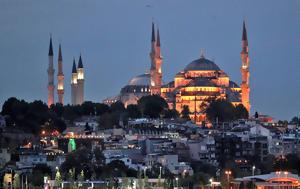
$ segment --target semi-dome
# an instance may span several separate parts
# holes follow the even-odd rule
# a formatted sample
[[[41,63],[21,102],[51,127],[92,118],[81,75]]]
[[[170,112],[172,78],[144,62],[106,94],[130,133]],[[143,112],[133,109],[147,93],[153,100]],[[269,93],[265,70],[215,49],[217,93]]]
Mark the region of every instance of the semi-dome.
[[[129,82],[128,85],[131,86],[149,86],[150,84],[150,74],[148,73],[144,73],[146,74],[142,74],[132,78]]]
[[[220,69],[214,62],[203,57],[202,57],[199,59],[195,60],[190,63],[185,67],[184,71],[210,71],[208,70],[220,71]]]

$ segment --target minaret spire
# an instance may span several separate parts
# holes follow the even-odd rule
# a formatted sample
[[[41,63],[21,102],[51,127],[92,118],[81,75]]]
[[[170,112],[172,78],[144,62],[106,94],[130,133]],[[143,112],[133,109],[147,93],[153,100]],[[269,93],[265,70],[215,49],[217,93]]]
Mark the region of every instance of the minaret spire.
[[[250,107],[251,109],[250,100],[250,92],[249,79],[250,75],[249,68],[250,58],[249,60],[249,55],[248,50],[249,52],[248,43],[247,32],[246,27],[245,20],[243,23],[242,43],[241,59],[242,63],[241,71],[242,79],[241,88],[242,92],[241,95],[241,99],[242,103],[247,110],[250,115]]]
[[[77,105],[77,97],[78,99],[77,95],[78,87],[78,81],[77,83],[78,76],[76,67],[75,58],[73,58],[72,74],[71,85],[71,104],[73,105]]]
[[[72,73],[77,73],[76,65],[75,60],[75,58],[73,58],[73,64],[72,69]]]
[[[157,38],[155,38],[155,32],[154,23],[152,23],[152,28],[151,45],[152,49],[151,47],[150,57],[151,61],[150,78],[151,76],[150,83],[151,81],[150,86],[151,94],[153,94],[160,95],[161,91],[162,77],[161,63],[162,65],[161,51],[161,47],[159,30],[157,28]]]
[[[81,57],[81,53],[79,59],[78,64],[78,68],[83,68],[82,58]]]
[[[48,56],[53,56],[53,50],[52,39],[52,35],[50,35],[50,40],[49,51]]]
[[[157,39],[156,46],[160,47],[161,46],[160,39],[159,29],[157,29]]]
[[[243,41],[247,41],[247,33],[245,23],[245,21],[243,21],[243,28],[242,39]]]
[[[155,27],[153,21],[152,23],[152,32],[151,41],[152,43],[156,41],[155,36]]]
[[[84,101],[84,70],[82,61],[82,57],[80,53],[78,64],[77,71],[78,75],[77,80],[78,85],[77,98],[78,96],[77,100],[77,104],[82,104]]]
[[[49,109],[50,107],[54,102],[54,88],[55,90],[54,81],[54,73],[55,71],[53,67],[53,48],[52,41],[52,37],[50,34],[50,40],[48,56],[48,67],[47,71],[48,75],[48,87],[47,85],[48,93],[48,105]]]
[[[59,44],[59,50],[58,57],[58,61],[62,61],[62,57],[61,44]]]
[[[156,44],[156,48],[155,53],[158,58],[162,57],[161,56],[161,45],[160,38],[159,29],[157,29],[157,35]]]
[[[58,83],[57,89],[58,99],[58,103],[63,104],[64,104],[64,82],[63,65],[62,52],[61,48],[61,44],[59,44],[58,62],[58,73],[57,77]]]

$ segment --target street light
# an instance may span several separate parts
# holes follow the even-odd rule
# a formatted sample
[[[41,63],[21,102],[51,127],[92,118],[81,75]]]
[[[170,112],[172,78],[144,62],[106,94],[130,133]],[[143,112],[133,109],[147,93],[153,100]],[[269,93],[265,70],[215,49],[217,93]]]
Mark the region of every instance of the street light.
[[[256,167],[254,165],[252,168],[252,176],[254,176]]]
[[[229,178],[230,180],[230,175],[233,173],[229,170],[227,171],[225,171],[225,173],[227,176],[228,187],[229,189],[229,183],[230,185],[229,180],[230,182]]]
[[[210,185],[211,189],[212,188],[213,182],[213,178],[211,178],[209,179]]]
[[[177,188],[179,188],[179,181],[178,183],[179,178],[177,177],[174,179],[176,180]]]
[[[161,174],[162,168],[161,166],[159,167],[160,171],[159,178],[161,178]]]
[[[144,169],[144,178],[146,178],[146,173],[147,165]]]

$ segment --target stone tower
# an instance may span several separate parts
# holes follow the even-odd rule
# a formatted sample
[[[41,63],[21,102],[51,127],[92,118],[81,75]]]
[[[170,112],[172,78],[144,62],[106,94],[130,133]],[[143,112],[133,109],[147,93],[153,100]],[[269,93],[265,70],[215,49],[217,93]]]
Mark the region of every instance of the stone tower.
[[[58,102],[58,103],[63,104],[64,104],[64,79],[63,68],[63,64],[61,48],[61,44],[59,44],[58,62],[58,71],[57,78],[58,82],[57,86]]]
[[[242,103],[249,113],[250,115],[250,106],[251,108],[250,101],[250,95],[249,76],[250,76],[249,69],[249,65],[250,61],[248,51],[249,51],[248,47],[247,30],[246,32],[245,20],[243,23],[242,43],[241,59],[242,63],[241,72],[242,76],[241,91],[242,89],[241,99]]]
[[[78,86],[77,79],[78,76],[76,66],[75,59],[73,59],[72,75],[71,82],[71,104],[73,105],[77,105],[77,90]]]
[[[50,35],[50,41],[48,57],[49,61],[47,72],[48,74],[48,87],[47,85],[48,91],[48,105],[49,109],[50,107],[54,102],[54,88],[55,90],[54,81],[54,73],[55,71],[53,67],[53,49],[52,42],[52,38]]]
[[[77,83],[78,87],[77,94],[77,104],[82,104],[84,101],[84,70],[83,66],[82,59],[81,55],[80,55],[78,63],[77,72],[78,76],[77,77]]]
[[[157,38],[156,40],[155,33],[154,23],[152,23],[152,30],[151,45],[150,60],[151,58],[150,79],[151,83],[150,84],[151,94],[153,94],[160,95],[161,91],[162,79],[162,73],[161,66],[162,64],[161,47],[160,39],[159,30],[157,30]]]

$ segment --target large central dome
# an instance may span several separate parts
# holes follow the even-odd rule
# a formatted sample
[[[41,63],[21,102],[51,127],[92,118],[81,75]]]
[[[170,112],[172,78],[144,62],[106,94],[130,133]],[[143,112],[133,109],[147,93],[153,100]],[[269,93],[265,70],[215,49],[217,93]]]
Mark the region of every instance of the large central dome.
[[[220,69],[214,62],[203,57],[202,57],[199,59],[195,60],[189,64],[184,68],[184,71],[210,71],[208,70],[220,71]]]
[[[149,86],[150,84],[150,74],[148,73],[144,73],[146,74],[139,75],[135,77],[134,77],[129,81],[128,85],[131,86]]]

